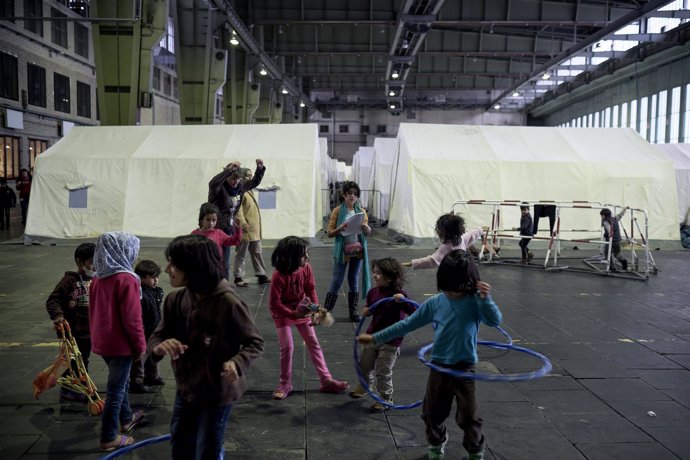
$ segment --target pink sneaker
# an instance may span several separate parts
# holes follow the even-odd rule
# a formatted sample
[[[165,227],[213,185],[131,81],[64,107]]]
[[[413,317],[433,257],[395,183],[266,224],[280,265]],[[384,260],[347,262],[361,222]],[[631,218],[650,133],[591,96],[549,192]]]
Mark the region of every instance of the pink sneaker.
[[[337,394],[342,392],[346,390],[349,386],[347,382],[343,381],[339,381],[331,378],[331,379],[325,381],[321,383],[320,391],[324,393],[330,393]]]
[[[272,398],[276,400],[282,400],[286,398],[290,394],[292,390],[292,386],[286,385],[279,385],[275,390],[272,395]]]

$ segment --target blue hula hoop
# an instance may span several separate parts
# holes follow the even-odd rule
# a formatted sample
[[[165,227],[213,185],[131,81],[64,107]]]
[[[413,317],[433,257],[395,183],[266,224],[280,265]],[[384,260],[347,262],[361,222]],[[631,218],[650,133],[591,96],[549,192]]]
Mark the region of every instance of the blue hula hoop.
[[[422,404],[422,400],[420,400],[410,404],[400,405],[393,404],[383,399],[371,390],[367,381],[361,369],[359,362],[358,341],[357,343],[356,337],[360,334],[367,317],[362,316],[355,331],[355,337],[353,347],[353,355],[355,366],[355,370],[359,381],[363,389],[377,402],[390,409],[402,410],[414,408],[419,406]],[[392,297],[386,297],[376,302],[372,305],[368,307],[370,313],[376,309],[380,304],[395,301],[405,302],[411,305],[416,309],[420,307],[417,303],[410,299],[402,297],[399,301]]]
[[[437,365],[427,360],[425,356],[433,346],[433,342],[421,348],[418,353],[418,357],[424,365],[436,371],[456,377],[460,378],[491,382],[502,381],[507,382],[531,380],[543,377],[552,370],[552,365],[549,359],[543,355],[533,350],[512,344],[512,340],[509,335],[499,328],[500,331],[509,338],[510,343],[501,343],[490,341],[478,340],[476,344],[488,346],[492,348],[499,349],[517,351],[533,356],[542,360],[543,365],[539,370],[526,373],[516,374],[485,374],[470,372],[466,372],[452,369]]]
[[[101,458],[100,460],[110,460],[120,456],[124,455],[133,451],[139,448],[169,440],[171,439],[171,434],[167,434],[159,436],[150,438],[137,442],[133,444],[114,451]],[[223,460],[224,456],[224,448],[222,448],[219,456],[219,460]]]

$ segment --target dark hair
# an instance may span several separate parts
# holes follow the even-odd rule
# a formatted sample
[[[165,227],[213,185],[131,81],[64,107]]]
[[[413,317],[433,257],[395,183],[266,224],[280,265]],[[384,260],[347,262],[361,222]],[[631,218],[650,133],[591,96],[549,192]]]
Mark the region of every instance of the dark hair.
[[[184,235],[177,237],[170,242],[165,252],[166,258],[177,268],[184,273],[187,281],[186,286],[191,292],[208,295],[214,290],[223,277],[223,265],[217,243],[201,235]]]
[[[136,266],[134,271],[140,278],[144,278],[149,276],[154,277],[159,276],[161,272],[161,267],[155,262],[151,260],[145,259],[138,262]]]
[[[238,167],[240,168],[233,169],[229,176],[227,177],[231,180],[240,180],[244,178],[246,174],[246,172],[248,168],[244,168]]]
[[[612,216],[611,210],[607,208],[603,208],[600,212],[600,215],[605,217],[608,218]]]
[[[460,250],[453,250],[446,255],[439,266],[437,273],[437,289],[440,291],[448,291],[469,293],[473,293],[477,291],[476,284],[480,279],[478,270],[476,264],[473,259],[467,252]]]
[[[399,261],[393,258],[388,257],[384,258],[378,259],[372,262],[372,268],[378,267],[384,277],[385,277],[391,281],[391,287],[398,289],[402,288],[405,281],[405,273],[404,268]]]
[[[356,193],[355,193],[358,198],[360,197],[361,191],[361,190],[357,183],[353,181],[346,181],[342,184],[341,191],[341,201],[344,201],[344,195],[349,191],[353,189],[354,189]]]
[[[4,178],[0,178],[0,185],[6,185],[7,183],[7,179],[3,177]]]
[[[529,212],[529,205],[527,203],[523,203],[520,205],[520,209],[523,210],[528,210]]]
[[[220,217],[220,213],[219,208],[215,205],[209,202],[208,202],[201,205],[199,213],[199,227],[202,227],[202,221],[205,216],[211,214],[216,214],[217,217]]]
[[[289,236],[279,240],[271,256],[271,263],[281,274],[288,275],[294,272],[300,267],[302,257],[306,254],[309,244],[306,240],[296,236]]]
[[[443,243],[450,243],[455,246],[459,245],[461,235],[465,232],[464,219],[461,217],[452,213],[448,213],[439,217],[436,223],[435,231],[439,236]]]
[[[90,259],[94,258],[95,247],[95,243],[82,243],[75,249],[74,256],[75,261],[79,260],[83,263]]]

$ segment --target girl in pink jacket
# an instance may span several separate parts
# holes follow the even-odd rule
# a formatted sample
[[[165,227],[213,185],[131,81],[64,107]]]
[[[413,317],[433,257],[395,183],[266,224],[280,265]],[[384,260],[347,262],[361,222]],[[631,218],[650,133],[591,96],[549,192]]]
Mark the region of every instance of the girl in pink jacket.
[[[308,244],[306,240],[295,236],[288,236],[278,242],[271,258],[272,265],[276,268],[272,276],[269,300],[269,307],[277,330],[280,349],[280,377],[278,385],[273,394],[273,399],[284,400],[292,390],[292,357],[294,349],[291,326],[295,326],[304,341],[310,357],[320,379],[320,391],[327,393],[341,393],[348,387],[347,382],[338,381],[332,377],[329,371],[314,328],[310,324],[309,312],[305,312],[297,307],[305,303],[318,304],[313,272],[309,263]]]
[[[93,352],[102,356],[108,368],[108,375],[105,405],[102,420],[100,447],[102,451],[110,451],[133,444],[134,439],[128,435],[144,416],[144,411],[132,412],[128,398],[128,385],[131,366],[134,358],[143,354],[146,349],[140,298],[141,294],[140,280],[133,270],[133,265],[139,253],[140,240],[129,232],[106,232],[98,238],[93,259],[96,273],[90,287],[89,310],[89,320]]]

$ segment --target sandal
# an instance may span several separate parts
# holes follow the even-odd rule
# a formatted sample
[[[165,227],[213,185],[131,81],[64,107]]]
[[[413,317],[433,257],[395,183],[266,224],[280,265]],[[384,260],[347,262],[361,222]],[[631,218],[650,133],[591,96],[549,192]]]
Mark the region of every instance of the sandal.
[[[118,435],[113,441],[105,443],[101,443],[100,446],[101,451],[110,452],[120,448],[129,446],[134,443],[134,438],[124,435]]]
[[[139,410],[134,413],[131,421],[121,426],[120,431],[122,433],[131,433],[137,424],[139,424],[144,418],[145,414],[143,410]]]
[[[241,287],[248,287],[249,285],[246,281],[241,278],[235,278],[234,283],[236,286]]]

